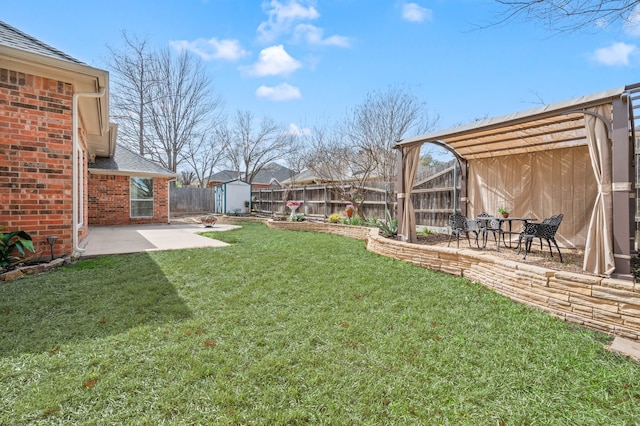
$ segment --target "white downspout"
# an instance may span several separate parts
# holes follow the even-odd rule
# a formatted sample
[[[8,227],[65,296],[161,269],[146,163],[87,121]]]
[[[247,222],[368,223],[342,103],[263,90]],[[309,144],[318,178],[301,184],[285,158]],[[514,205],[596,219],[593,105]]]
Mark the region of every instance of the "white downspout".
[[[177,178],[167,179],[167,201],[168,199],[167,212],[168,224],[171,224],[170,207],[171,203],[170,192],[171,182],[173,182],[177,181]]]
[[[104,87],[98,92],[78,92],[73,94],[72,101],[72,228],[72,248],[74,252],[82,253],[86,250],[79,247],[78,230],[79,216],[78,207],[79,203],[78,196],[78,153],[79,149],[78,120],[78,98],[83,97],[97,98],[105,96],[106,91]]]

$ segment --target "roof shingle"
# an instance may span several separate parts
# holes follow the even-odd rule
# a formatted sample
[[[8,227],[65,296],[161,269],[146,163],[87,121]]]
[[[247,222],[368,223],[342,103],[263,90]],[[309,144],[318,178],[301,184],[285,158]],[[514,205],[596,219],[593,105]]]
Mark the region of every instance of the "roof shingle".
[[[2,45],[21,50],[46,56],[79,64],[86,65],[86,64],[55,48],[50,46],[43,42],[1,21],[0,22],[0,45]]]
[[[129,150],[121,145],[117,145],[113,158],[105,157],[97,157],[94,163],[89,164],[89,170],[104,170],[121,172],[140,173],[160,175],[168,176],[177,174]]]

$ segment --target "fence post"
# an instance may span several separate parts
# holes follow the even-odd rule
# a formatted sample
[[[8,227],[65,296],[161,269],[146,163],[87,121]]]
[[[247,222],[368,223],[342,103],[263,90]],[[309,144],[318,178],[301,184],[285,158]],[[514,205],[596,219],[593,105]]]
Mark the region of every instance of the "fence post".
[[[325,218],[328,217],[327,210],[327,185],[325,184],[323,189],[324,195],[324,202],[323,206],[324,214]]]
[[[308,186],[304,185],[302,187],[302,200],[300,200],[302,203],[302,214],[307,214],[307,202],[306,204],[307,198],[307,187]]]

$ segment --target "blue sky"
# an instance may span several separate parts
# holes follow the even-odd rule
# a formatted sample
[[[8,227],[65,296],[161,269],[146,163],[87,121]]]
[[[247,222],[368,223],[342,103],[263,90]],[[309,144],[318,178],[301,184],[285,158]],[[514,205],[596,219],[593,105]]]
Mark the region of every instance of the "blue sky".
[[[418,0],[414,1],[352,0],[174,0],[112,0],[99,4],[82,0],[0,0],[0,19],[17,28],[95,67],[107,69],[108,46],[117,47],[122,45],[121,30],[140,37],[148,37],[154,47],[169,46],[174,49],[189,49],[203,59],[217,92],[224,99],[226,111],[249,110],[257,117],[267,115],[294,129],[302,129],[340,117],[349,109],[363,102],[367,93],[399,85],[426,101],[432,114],[439,115],[438,129],[467,123],[479,118],[498,116],[640,81],[640,31],[630,26],[594,24],[593,31],[557,35],[538,23],[517,22],[483,29],[477,28],[497,19],[501,9],[493,0]]]

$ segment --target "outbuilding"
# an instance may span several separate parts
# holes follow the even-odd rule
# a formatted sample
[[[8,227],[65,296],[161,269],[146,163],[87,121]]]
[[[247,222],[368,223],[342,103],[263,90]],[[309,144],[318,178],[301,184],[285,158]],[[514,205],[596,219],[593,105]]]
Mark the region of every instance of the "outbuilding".
[[[252,187],[250,183],[239,179],[235,179],[216,186],[214,191],[215,193],[215,213],[220,214],[234,214],[247,213],[251,211],[251,193]]]

